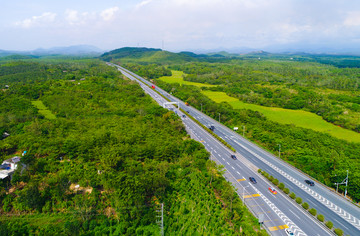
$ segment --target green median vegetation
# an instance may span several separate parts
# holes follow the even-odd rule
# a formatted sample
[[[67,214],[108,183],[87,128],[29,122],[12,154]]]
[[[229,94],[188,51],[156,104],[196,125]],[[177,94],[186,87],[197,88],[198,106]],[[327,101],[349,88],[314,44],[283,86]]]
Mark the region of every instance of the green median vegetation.
[[[302,171],[321,182],[329,186],[333,187],[333,176],[342,176],[346,177],[346,170],[349,169],[349,178],[353,178],[354,185],[348,188],[348,196],[352,197],[354,201],[360,201],[360,194],[357,190],[360,186],[358,171],[355,167],[359,164],[359,158],[357,154],[360,152],[360,146],[353,142],[347,142],[343,140],[335,138],[327,134],[294,126],[277,123],[270,120],[260,113],[256,111],[245,109],[234,109],[230,104],[225,102],[217,103],[202,94],[202,90],[197,87],[193,86],[166,83],[160,80],[156,80],[158,86],[177,97],[199,110],[202,108],[203,112],[214,119],[218,119],[221,113],[221,122],[230,128],[237,127],[246,127],[244,134],[246,138],[254,142],[264,148],[278,155],[278,144],[281,144],[281,158]],[[340,192],[344,191],[343,187],[339,187]],[[236,132],[242,135],[242,129]]]

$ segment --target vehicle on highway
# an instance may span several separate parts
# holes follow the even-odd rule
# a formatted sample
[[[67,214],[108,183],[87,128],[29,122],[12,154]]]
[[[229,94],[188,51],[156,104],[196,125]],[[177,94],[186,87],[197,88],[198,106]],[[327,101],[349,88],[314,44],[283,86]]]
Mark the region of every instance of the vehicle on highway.
[[[274,194],[277,194],[277,191],[272,187],[267,188]]]
[[[186,104],[184,105],[189,106],[189,103],[187,102],[184,103]]]
[[[255,178],[253,177],[249,177],[249,181],[254,184],[258,183],[257,182]]]
[[[212,131],[214,131],[215,127],[212,123],[210,126],[209,124],[209,129]]]
[[[314,186],[315,185],[313,181],[309,180],[305,180],[305,183],[311,186]]]
[[[186,115],[182,115],[183,118],[186,118]]]
[[[231,158],[235,160],[237,159],[235,155],[231,155]]]
[[[294,234],[291,230],[287,228],[286,230],[285,228],[285,233],[290,236],[294,236]]]

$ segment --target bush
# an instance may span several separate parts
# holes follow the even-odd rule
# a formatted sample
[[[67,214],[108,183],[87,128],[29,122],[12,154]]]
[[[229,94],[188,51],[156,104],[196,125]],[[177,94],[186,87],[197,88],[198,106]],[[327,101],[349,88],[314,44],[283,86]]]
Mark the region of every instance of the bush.
[[[284,193],[289,194],[290,192],[291,191],[287,188],[284,188],[283,192],[284,190]]]
[[[293,199],[297,198],[296,197],[295,193],[292,192],[289,196]]]
[[[300,204],[302,203],[302,198],[298,197],[297,196],[296,201],[299,205]]]
[[[328,221],[324,224],[330,229],[334,228],[333,227],[333,223],[330,221]]]
[[[261,173],[262,175],[262,170],[260,169],[258,169],[258,173]]]
[[[317,215],[317,219],[322,222],[324,222],[324,218],[325,219],[323,215],[322,214],[318,214],[320,215]]]
[[[318,213],[317,212],[316,209],[312,208],[308,211],[314,216]]]
[[[306,202],[305,201],[302,205],[303,208],[307,210],[309,209],[309,204]]]
[[[264,177],[269,178],[269,177],[268,173],[264,172],[263,176],[264,174]]]
[[[272,183],[277,186],[279,184],[279,180],[278,179],[274,179],[273,178]]]
[[[285,187],[284,183],[281,183],[278,185],[279,189],[283,190]]]
[[[271,175],[271,176],[267,178],[272,182],[274,179],[275,178]]]
[[[341,229],[337,228],[334,230],[334,231],[336,235],[341,236],[343,235],[343,231]]]

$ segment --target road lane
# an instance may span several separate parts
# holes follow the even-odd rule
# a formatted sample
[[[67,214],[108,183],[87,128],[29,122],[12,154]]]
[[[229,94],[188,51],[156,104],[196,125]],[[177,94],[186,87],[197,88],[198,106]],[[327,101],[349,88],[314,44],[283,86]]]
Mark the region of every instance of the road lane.
[[[284,235],[284,228],[290,226],[296,235],[329,235],[328,231],[320,226],[295,204],[292,203],[287,197],[280,193],[275,196],[267,189],[269,186],[268,182],[252,170],[254,166],[250,167],[239,161],[230,159],[231,152],[207,132],[190,119],[182,119],[189,132],[199,141],[203,141],[204,146],[212,153],[212,158],[217,157],[214,161],[226,167],[227,172],[224,176],[236,187],[241,188],[237,190],[239,197],[244,198],[245,204],[249,201],[257,201],[257,204],[247,204],[256,216],[261,212],[266,215],[264,224],[272,235]],[[142,85],[143,89],[161,104],[167,100],[155,94],[149,87]],[[202,124],[211,124],[215,122],[202,115],[198,115],[194,108],[186,107],[192,115],[196,114],[199,119],[206,119]],[[145,82],[148,86],[152,84],[147,81],[145,81],[132,73],[121,69],[123,74],[133,80],[138,79]],[[250,176],[254,176],[259,180],[256,187],[246,180]],[[159,92],[173,101],[177,101],[184,105],[181,101],[172,97],[162,90],[157,88]],[[224,139],[231,141],[230,135],[223,135]],[[239,154],[236,155],[246,162],[244,157]],[[254,211],[251,206],[261,207]],[[180,117],[183,114],[179,112]],[[241,181],[238,179],[246,179]]]

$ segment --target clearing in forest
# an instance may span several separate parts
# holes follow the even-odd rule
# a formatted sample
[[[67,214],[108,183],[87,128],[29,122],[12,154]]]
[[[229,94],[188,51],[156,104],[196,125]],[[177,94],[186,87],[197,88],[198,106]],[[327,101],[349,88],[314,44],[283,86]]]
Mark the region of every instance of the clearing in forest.
[[[324,120],[319,116],[313,113],[300,110],[295,110],[272,107],[268,107],[252,104],[245,103],[233,97],[228,96],[226,93],[222,92],[206,91],[202,91],[202,93],[214,101],[218,103],[223,102],[227,102],[235,109],[248,109],[252,110],[257,111],[263,114],[269,119],[276,122],[283,124],[293,124],[296,126],[330,134],[334,137],[348,141],[360,143],[360,134],[354,131],[349,130],[339,127]]]
[[[50,119],[56,119],[56,116],[49,110],[48,109],[43,103],[41,100],[38,100],[30,102],[38,109],[40,114],[44,115],[45,118]]]
[[[198,87],[215,87],[216,85],[207,84],[203,83],[198,83],[194,82],[186,81],[183,80],[183,76],[184,72],[183,71],[179,71],[171,70],[172,74],[172,76],[163,76],[159,78],[161,80],[168,83],[178,83],[181,85],[183,84],[188,85],[192,85]]]

